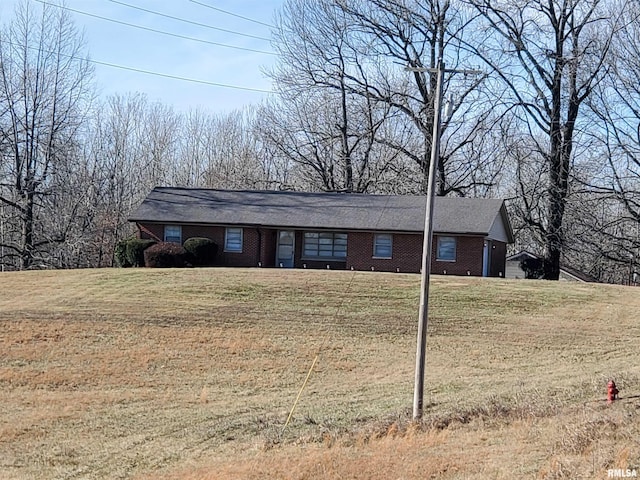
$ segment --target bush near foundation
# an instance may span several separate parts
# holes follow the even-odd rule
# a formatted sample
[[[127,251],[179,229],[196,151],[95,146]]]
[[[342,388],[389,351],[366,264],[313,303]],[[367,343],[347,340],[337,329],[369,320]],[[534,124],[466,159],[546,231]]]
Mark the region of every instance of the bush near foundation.
[[[147,239],[139,239],[134,237],[121,240],[116,245],[114,254],[116,265],[123,268],[144,266],[145,262],[144,257],[144,250],[157,243],[153,240]]]
[[[155,268],[165,268],[184,267],[189,265],[187,261],[187,252],[184,247],[176,243],[170,242],[160,242],[148,248],[144,251],[144,262],[146,267]]]
[[[183,245],[188,255],[189,262],[195,266],[213,266],[215,263],[218,250],[218,245],[209,238],[197,237],[193,237],[186,240]]]
[[[125,239],[118,241],[115,247],[114,252],[115,265],[118,267],[127,268],[132,266],[128,261],[126,257],[126,246],[128,239]]]

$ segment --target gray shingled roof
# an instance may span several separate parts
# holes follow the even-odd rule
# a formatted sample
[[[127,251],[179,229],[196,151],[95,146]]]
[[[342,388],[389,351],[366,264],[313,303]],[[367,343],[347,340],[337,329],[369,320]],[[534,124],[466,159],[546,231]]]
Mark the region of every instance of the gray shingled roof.
[[[132,214],[129,220],[134,222],[258,226],[285,228],[417,232],[423,232],[426,196],[373,195],[332,193],[318,193],[279,191],[243,191],[156,187]],[[488,234],[497,216],[501,215],[511,238],[511,234],[503,199],[445,198],[438,197],[434,206],[434,232],[462,234]]]

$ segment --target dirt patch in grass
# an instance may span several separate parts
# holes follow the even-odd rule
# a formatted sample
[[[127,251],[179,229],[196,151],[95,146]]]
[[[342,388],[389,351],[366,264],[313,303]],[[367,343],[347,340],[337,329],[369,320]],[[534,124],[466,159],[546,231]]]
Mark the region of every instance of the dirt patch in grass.
[[[419,425],[410,422],[419,282],[417,275],[369,273],[244,269],[106,270],[10,273],[0,276],[1,357],[0,478],[423,478],[600,478],[608,468],[640,468],[640,367],[636,361],[640,326],[640,295],[631,287],[445,277],[433,278],[428,339],[425,418]],[[318,360],[289,425],[283,430],[288,413],[316,355]],[[624,399],[609,407],[604,401],[607,379],[615,378]]]

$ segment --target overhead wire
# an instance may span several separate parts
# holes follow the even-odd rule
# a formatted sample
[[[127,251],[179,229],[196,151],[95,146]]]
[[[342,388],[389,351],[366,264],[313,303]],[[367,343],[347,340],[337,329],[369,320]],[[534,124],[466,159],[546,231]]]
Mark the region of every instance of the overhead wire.
[[[200,84],[218,87],[235,89],[260,93],[273,93],[273,91],[263,89],[227,84],[196,79],[157,72],[105,62],[75,55],[70,55],[57,52],[48,51],[35,47],[31,47],[7,41],[3,42],[16,47],[34,50],[39,50],[45,53],[55,55],[59,55],[66,58],[85,61],[91,63],[135,72],[183,81]]]
[[[89,62],[120,69],[167,78],[212,86],[248,91],[263,93],[274,93],[270,90],[268,90],[250,87],[246,87],[203,80],[189,78],[180,76],[149,71],[137,68],[124,66],[105,62],[88,59],[84,59]]]
[[[244,47],[235,46],[186,36],[142,26],[102,16],[78,10],[68,7],[47,2],[43,0],[35,0],[38,2],[50,6],[55,7],[83,15],[95,18],[130,27],[165,35],[197,42],[228,48],[246,51],[268,55],[277,55],[273,52],[271,52]]]
[[[177,17],[152,10],[133,5],[117,0],[107,0],[110,2],[155,15],[193,25],[214,30],[232,34],[265,41],[270,41],[270,39],[268,38],[227,29],[222,28]]]
[[[196,0],[190,0],[191,2],[222,13],[232,16],[254,23],[269,27],[270,28],[274,28],[274,26],[270,24],[260,21],[252,19],[248,17],[224,10]]]

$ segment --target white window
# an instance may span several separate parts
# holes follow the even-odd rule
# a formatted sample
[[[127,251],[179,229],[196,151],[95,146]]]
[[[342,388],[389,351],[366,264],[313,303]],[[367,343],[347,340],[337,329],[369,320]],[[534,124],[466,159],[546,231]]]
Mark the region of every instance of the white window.
[[[338,259],[346,258],[347,254],[347,233],[313,232],[304,232],[303,256],[309,258]]]
[[[243,246],[243,232],[242,228],[226,228],[225,233],[225,242],[224,251],[229,252],[242,252]]]
[[[164,242],[172,242],[182,244],[182,231],[181,226],[177,225],[165,225],[164,230]]]
[[[440,261],[452,261],[452,262],[456,260],[456,237],[438,236],[437,241],[437,246],[436,259]]]
[[[374,234],[374,240],[373,257],[380,258],[392,258],[392,234]]]

